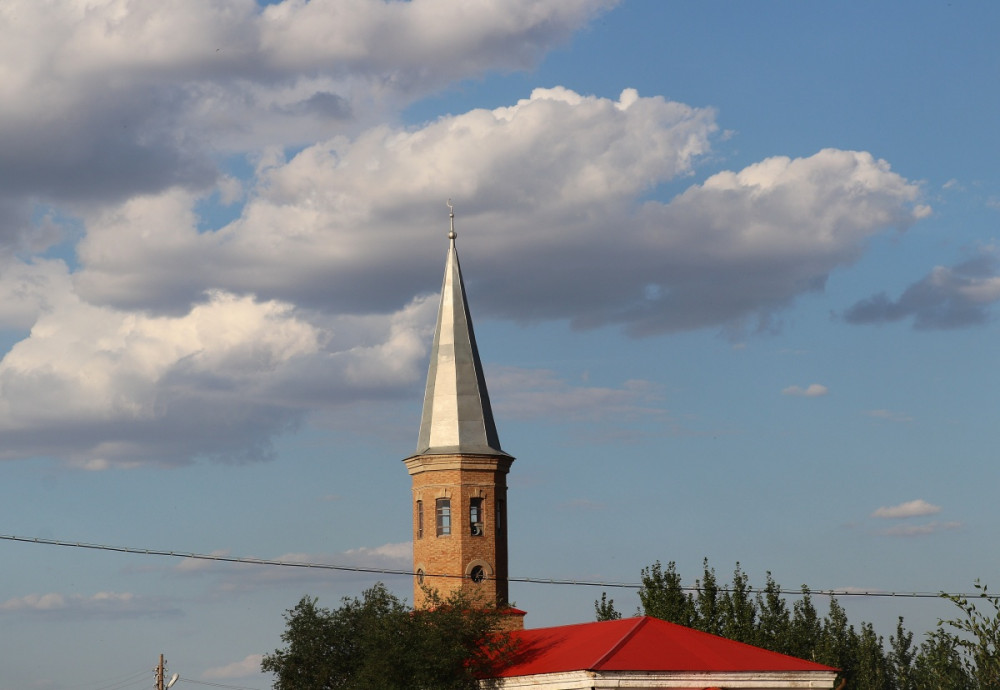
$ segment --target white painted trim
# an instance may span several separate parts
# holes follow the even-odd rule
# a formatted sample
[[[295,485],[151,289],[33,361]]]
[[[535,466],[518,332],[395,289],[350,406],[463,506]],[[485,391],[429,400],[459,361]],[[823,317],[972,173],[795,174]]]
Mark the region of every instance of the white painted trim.
[[[574,671],[561,673],[529,675],[502,679],[499,687],[503,690],[513,690],[519,688],[540,688],[544,690],[603,690],[615,688],[630,688],[634,690],[653,690],[663,688],[679,690],[705,690],[709,688],[724,688],[728,690],[778,690],[801,689],[829,690],[833,688],[837,673],[832,671],[796,672],[641,672],[632,671],[610,672]]]

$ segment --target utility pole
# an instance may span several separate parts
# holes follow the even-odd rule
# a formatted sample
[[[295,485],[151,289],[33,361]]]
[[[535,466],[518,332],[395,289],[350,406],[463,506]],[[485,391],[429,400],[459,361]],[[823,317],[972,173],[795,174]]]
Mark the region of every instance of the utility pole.
[[[159,656],[159,663],[155,670],[156,676],[156,681],[155,690],[164,690],[164,656],[161,652]]]
[[[162,653],[159,656],[159,662],[157,666],[154,670],[155,678],[155,690],[169,690],[179,678],[178,674],[174,673],[170,680],[165,682],[166,662]]]

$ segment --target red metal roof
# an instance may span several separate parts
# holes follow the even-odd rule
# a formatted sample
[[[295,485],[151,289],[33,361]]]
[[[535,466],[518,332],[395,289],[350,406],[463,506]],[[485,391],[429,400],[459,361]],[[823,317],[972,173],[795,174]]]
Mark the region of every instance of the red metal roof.
[[[834,671],[830,667],[781,654],[698,631],[651,617],[639,617],[626,619],[517,631],[513,633],[520,644],[515,663],[499,675],[506,677],[585,670],[595,671],[728,672],[755,671]]]

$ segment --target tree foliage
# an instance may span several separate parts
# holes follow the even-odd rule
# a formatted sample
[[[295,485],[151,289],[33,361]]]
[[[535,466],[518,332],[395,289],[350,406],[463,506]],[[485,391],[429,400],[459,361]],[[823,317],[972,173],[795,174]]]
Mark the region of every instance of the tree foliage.
[[[622,618],[622,614],[614,608],[614,600],[608,598],[606,593],[602,593],[600,601],[595,600],[595,616],[597,621],[617,620]]]
[[[379,583],[364,592],[361,598],[344,598],[340,607],[332,610],[319,607],[316,599],[307,596],[285,614],[286,628],[282,635],[284,647],[264,656],[261,666],[263,671],[275,673],[274,690],[399,689],[471,690],[482,687],[479,680],[492,678],[512,657],[514,649],[512,637],[501,629],[501,612],[457,594],[443,601],[432,594],[432,608],[414,611]]]
[[[1000,686],[1000,597],[989,593],[986,586],[975,582],[980,597],[973,601],[961,596],[941,595],[953,602],[960,612],[955,618],[941,621],[919,646],[914,645],[913,634],[905,629],[901,616],[887,646],[869,622],[853,626],[836,597],[829,597],[829,609],[823,617],[814,605],[812,592],[803,585],[799,599],[788,598],[769,572],[762,588],[755,591],[737,562],[730,585],[720,585],[706,558],[702,575],[691,588],[684,585],[673,561],[664,566],[658,561],[642,570],[639,594],[641,613],[778,652],[840,668],[839,684],[846,690],[997,690]],[[620,616],[605,595],[594,605],[600,621]]]
[[[989,594],[987,586],[977,580],[973,585],[979,592],[979,599],[991,609],[986,612],[979,610],[975,603],[960,595],[943,595],[955,604],[962,614],[954,619],[942,621],[941,625],[948,625],[959,633],[951,638],[963,651],[967,667],[977,689],[1000,688],[1000,597]]]

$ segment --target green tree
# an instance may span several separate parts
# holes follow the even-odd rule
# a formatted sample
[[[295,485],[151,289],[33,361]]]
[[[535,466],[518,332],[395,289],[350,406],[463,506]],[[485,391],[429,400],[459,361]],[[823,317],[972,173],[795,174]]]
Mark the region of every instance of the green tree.
[[[757,614],[756,604],[753,595],[753,588],[749,584],[749,578],[741,569],[741,565],[737,562],[734,571],[732,584],[724,594],[722,603],[723,619],[721,635],[730,639],[753,645],[756,638]]]
[[[915,688],[933,688],[937,690],[968,690],[974,687],[974,682],[962,657],[961,649],[957,637],[941,628],[927,634],[927,639],[922,643],[914,661],[913,676],[913,684]]]
[[[890,637],[889,661],[891,666],[895,690],[918,690],[918,686],[915,681],[913,666],[918,652],[913,646],[913,633],[906,630],[903,625],[903,619],[900,615],[897,622],[896,634]]]
[[[873,627],[869,622],[861,623],[861,631],[858,637],[857,658],[857,664],[854,682],[850,687],[857,690],[893,690],[894,686],[889,662],[886,655],[882,637],[876,634]]]
[[[275,673],[274,690],[347,690],[378,689],[393,690],[407,688],[453,690],[472,690],[480,687],[481,678],[490,678],[513,657],[514,647],[511,636],[501,630],[501,614],[495,607],[483,606],[457,593],[443,601],[432,595],[433,608],[414,612],[380,583],[364,592],[361,598],[345,598],[339,608],[332,610],[317,606],[317,600],[307,596],[285,614],[286,628],[281,637],[286,646],[264,657],[261,666],[263,671]],[[487,688],[496,685],[486,681]]]
[[[720,593],[714,569],[709,567],[708,560],[706,557],[703,561],[703,578],[696,583],[697,594],[695,598],[696,616],[696,622],[698,629],[716,635],[721,635],[724,621],[724,603]]]
[[[979,592],[979,599],[983,600],[992,610],[985,613],[977,608],[976,604],[959,595],[942,595],[954,603],[962,611],[962,616],[940,622],[960,632],[954,639],[965,652],[967,662],[971,669],[976,688],[993,690],[1000,687],[1000,597],[989,594],[987,586],[976,580],[974,586]]]
[[[791,633],[790,616],[786,601],[782,595],[779,586],[773,578],[771,573],[767,571],[765,588],[757,593],[757,604],[759,613],[756,644],[763,648],[782,653],[789,654],[792,646],[791,641]]]
[[[769,571],[764,589],[755,591],[737,562],[731,586],[720,586],[707,559],[703,560],[703,577],[691,588],[685,588],[673,561],[664,568],[659,561],[642,570],[639,596],[644,614],[840,669],[837,686],[852,690],[1000,690],[1000,597],[989,593],[987,586],[975,581],[979,596],[972,600],[958,595],[942,595],[957,606],[961,614],[952,619],[939,621],[938,629],[930,633],[918,649],[913,646],[913,633],[907,631],[899,617],[895,634],[889,638],[888,648],[869,622],[862,622],[857,628],[849,623],[845,609],[831,596],[827,615],[820,619],[807,586],[798,600],[787,599]],[[595,606],[599,621],[618,614],[605,596]]]
[[[600,601],[595,600],[595,616],[597,621],[617,620],[622,618],[622,614],[614,608],[614,600],[607,598],[606,592],[602,592]]]
[[[824,617],[822,633],[816,653],[816,661],[831,666],[842,669],[838,679],[849,681],[848,687],[853,687],[849,684],[856,676],[854,671],[858,664],[858,637],[856,631],[849,623],[846,612],[835,598],[831,596],[827,615]]]
[[[642,570],[641,575],[642,585],[638,593],[644,614],[689,627],[695,627],[697,616],[695,604],[691,595],[684,591],[680,576],[673,561],[669,562],[666,571],[658,560],[651,566]]]
[[[822,623],[815,607],[812,602],[811,593],[808,586],[802,585],[802,599],[793,603],[789,638],[788,653],[799,658],[814,660],[816,655],[822,634]]]

